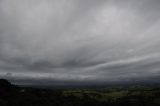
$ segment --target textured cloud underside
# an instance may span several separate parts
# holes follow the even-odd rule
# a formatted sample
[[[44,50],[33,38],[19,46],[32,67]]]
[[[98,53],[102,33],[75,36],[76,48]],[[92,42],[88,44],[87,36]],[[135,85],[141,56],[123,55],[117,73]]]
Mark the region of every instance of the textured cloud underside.
[[[45,78],[51,80],[64,81],[62,80],[93,81],[97,80],[100,81],[111,81],[128,79],[153,77],[160,74],[160,48],[159,50],[160,42],[160,29],[159,31],[160,23],[160,0],[125,0],[121,1],[111,0],[84,0],[86,1],[78,0],[24,0],[0,0],[0,67],[0,72],[1,76],[10,77],[21,79],[41,79]]]

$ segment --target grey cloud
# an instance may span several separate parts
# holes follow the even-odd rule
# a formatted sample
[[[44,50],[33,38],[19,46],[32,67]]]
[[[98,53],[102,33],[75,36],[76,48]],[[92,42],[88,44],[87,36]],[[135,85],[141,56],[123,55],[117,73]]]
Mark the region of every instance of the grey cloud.
[[[159,11],[160,9],[159,4],[160,4],[159,0],[125,0],[121,1],[113,0],[70,0],[66,1],[52,0],[34,0],[36,1],[28,0],[1,0],[0,3],[0,57],[0,74],[10,73],[21,80],[24,76],[25,80],[30,79],[40,79],[44,77],[48,80],[54,80],[58,81],[71,80],[89,81],[122,80],[126,78],[129,79],[141,77],[151,77],[159,73],[159,56],[160,50],[158,49],[160,44],[159,39],[160,16]]]

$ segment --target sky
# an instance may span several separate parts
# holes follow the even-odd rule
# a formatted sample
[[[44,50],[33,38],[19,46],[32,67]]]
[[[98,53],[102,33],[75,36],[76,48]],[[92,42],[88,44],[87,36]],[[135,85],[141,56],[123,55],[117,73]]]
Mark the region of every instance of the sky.
[[[89,82],[128,81],[156,79],[160,76],[160,26],[160,0],[0,0],[0,77],[8,78],[17,83],[30,84],[42,83],[57,84],[68,84],[74,82],[83,82],[81,83]]]

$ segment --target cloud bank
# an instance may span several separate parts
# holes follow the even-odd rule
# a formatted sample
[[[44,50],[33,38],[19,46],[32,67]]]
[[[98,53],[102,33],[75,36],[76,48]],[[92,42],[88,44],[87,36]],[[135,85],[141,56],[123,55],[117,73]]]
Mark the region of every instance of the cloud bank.
[[[0,73],[2,77],[7,77],[20,80],[35,79],[33,80],[47,79],[47,81],[85,81],[120,81],[140,78],[157,77],[160,73],[160,48],[159,50],[160,42],[160,29],[159,31],[160,23],[160,0],[125,0],[121,1],[113,0],[84,0],[86,1],[78,0],[33,0],[0,0]]]

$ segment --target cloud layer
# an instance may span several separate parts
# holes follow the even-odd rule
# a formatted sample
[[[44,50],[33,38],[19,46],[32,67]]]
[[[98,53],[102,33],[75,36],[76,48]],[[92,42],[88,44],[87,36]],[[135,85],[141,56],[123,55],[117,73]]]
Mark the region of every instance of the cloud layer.
[[[78,0],[33,0],[0,0],[0,67],[0,72],[1,76],[22,79],[47,79],[51,81],[55,80],[58,81],[94,81],[118,81],[126,79],[143,78],[153,77],[160,74],[160,48],[159,50],[160,42],[160,29],[159,31],[160,23],[160,0],[125,0],[121,1],[111,0],[84,0],[86,1]]]

